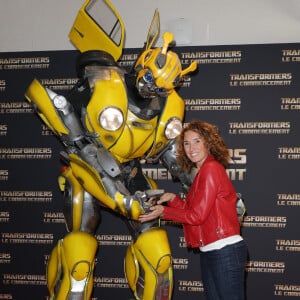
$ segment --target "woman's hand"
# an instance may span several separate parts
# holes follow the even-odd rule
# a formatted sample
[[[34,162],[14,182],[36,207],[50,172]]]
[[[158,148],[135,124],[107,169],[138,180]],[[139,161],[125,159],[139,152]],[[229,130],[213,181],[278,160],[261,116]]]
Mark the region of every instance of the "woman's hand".
[[[156,205],[151,207],[150,208],[151,213],[144,214],[139,216],[139,221],[143,223],[158,218],[162,215],[164,207],[161,205]]]
[[[161,197],[160,195],[159,201],[158,199],[157,204],[161,204],[165,202],[171,201],[175,198],[176,194],[172,193],[164,193]]]
[[[159,199],[157,202],[157,205],[154,205],[149,208],[150,212],[146,214],[142,215],[140,215],[139,220],[139,221],[143,223],[144,222],[150,221],[157,218],[161,217],[163,213],[164,207],[165,206],[159,205],[165,202],[171,201],[175,198],[176,194],[172,193],[164,193]]]

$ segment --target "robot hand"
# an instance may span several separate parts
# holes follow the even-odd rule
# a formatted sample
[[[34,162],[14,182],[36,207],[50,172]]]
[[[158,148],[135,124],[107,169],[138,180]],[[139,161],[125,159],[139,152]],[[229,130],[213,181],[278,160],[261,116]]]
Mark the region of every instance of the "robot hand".
[[[164,194],[164,190],[162,189],[150,189],[143,192],[138,191],[135,193],[135,197],[141,200],[141,205],[146,213],[148,213],[151,206],[155,205],[157,201],[162,194]]]
[[[128,196],[127,195],[124,199],[125,201],[124,206],[127,212],[127,216],[134,220],[138,220],[139,215],[144,214],[149,212],[151,206],[155,205],[157,198],[159,198],[164,192],[164,190],[160,189],[148,189],[150,190],[140,191],[136,191],[134,195]]]

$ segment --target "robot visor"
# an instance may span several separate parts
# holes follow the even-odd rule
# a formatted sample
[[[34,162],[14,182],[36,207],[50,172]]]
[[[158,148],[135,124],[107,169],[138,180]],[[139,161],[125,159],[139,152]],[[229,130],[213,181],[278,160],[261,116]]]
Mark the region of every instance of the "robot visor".
[[[142,97],[146,98],[147,97],[154,97],[158,96],[165,97],[170,93],[165,88],[159,87],[156,85],[155,80],[151,71],[149,70],[142,70],[144,71],[142,75],[138,78],[137,82],[137,86],[138,90]]]

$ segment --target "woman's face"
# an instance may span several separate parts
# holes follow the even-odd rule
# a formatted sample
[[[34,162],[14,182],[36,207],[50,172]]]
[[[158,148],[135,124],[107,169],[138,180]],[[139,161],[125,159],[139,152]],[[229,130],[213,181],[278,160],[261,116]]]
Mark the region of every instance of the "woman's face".
[[[202,164],[206,158],[208,156],[209,152],[205,144],[205,142],[203,138],[196,132],[189,130],[184,133],[184,139],[183,144],[184,150],[187,156],[192,162],[196,164],[197,168],[199,168]]]

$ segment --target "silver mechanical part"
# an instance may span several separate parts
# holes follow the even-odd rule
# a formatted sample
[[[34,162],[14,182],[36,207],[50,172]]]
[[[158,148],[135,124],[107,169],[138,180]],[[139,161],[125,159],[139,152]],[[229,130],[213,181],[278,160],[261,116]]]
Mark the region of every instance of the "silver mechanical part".
[[[56,108],[62,110],[67,106],[67,102],[65,97],[61,95],[56,95],[53,100],[53,102]]]
[[[47,88],[46,89],[46,90],[54,105],[56,109],[57,109],[63,113],[65,115],[67,115],[71,113],[72,109],[70,104],[66,99],[64,96],[56,94],[55,92]]]
[[[73,106],[68,101],[64,96],[56,94],[55,92],[47,88],[46,89],[48,94],[53,103],[54,107],[57,111],[61,119],[68,130],[68,134],[60,136],[61,140],[65,145],[69,146],[74,145],[74,143],[82,139],[84,135],[84,132],[80,120],[76,114],[75,114]]]
[[[242,223],[244,216],[246,212],[246,207],[243,199],[241,194],[239,193],[236,194],[237,196],[236,209],[238,218],[240,223]]]
[[[118,164],[112,155],[104,148],[100,148],[93,144],[88,144],[81,150],[81,154],[82,158],[86,161],[92,166],[100,173],[105,173],[112,177],[115,177],[121,174],[121,172],[120,168]]]
[[[98,148],[97,155],[97,160],[108,175],[112,177],[115,177],[121,174],[121,171],[117,162],[116,163],[116,159],[112,156],[110,152],[103,148]]]
[[[140,203],[142,207],[145,212],[149,212],[149,208],[154,205],[156,204],[157,200],[165,191],[162,189],[150,189],[142,192],[141,191],[137,191],[134,195],[140,202]]]
[[[131,215],[131,211],[132,203],[135,199],[139,202],[140,206],[145,213],[149,212],[149,208],[154,205],[156,204],[156,199],[152,198],[157,198],[161,196],[164,192],[164,190],[160,189],[148,189],[150,190],[142,191],[136,191],[134,195],[132,195],[124,197],[124,205],[128,214],[129,218]],[[147,201],[152,200],[149,202]]]
[[[177,156],[177,148],[176,141],[172,140],[169,144],[166,151],[163,152],[160,157],[159,157],[163,164],[165,168],[169,171],[173,178],[174,179],[178,179],[181,183],[185,192],[188,191],[189,188],[193,181],[194,177],[196,173],[193,169],[191,173],[183,172],[180,167],[178,163],[176,158]]]
[[[110,66],[89,65],[85,66],[85,77],[87,77],[89,82],[90,89],[94,89],[96,81],[105,81],[103,80],[110,81],[111,79],[111,75],[112,71],[118,73],[123,82],[124,80],[124,75],[126,71],[118,67]]]

